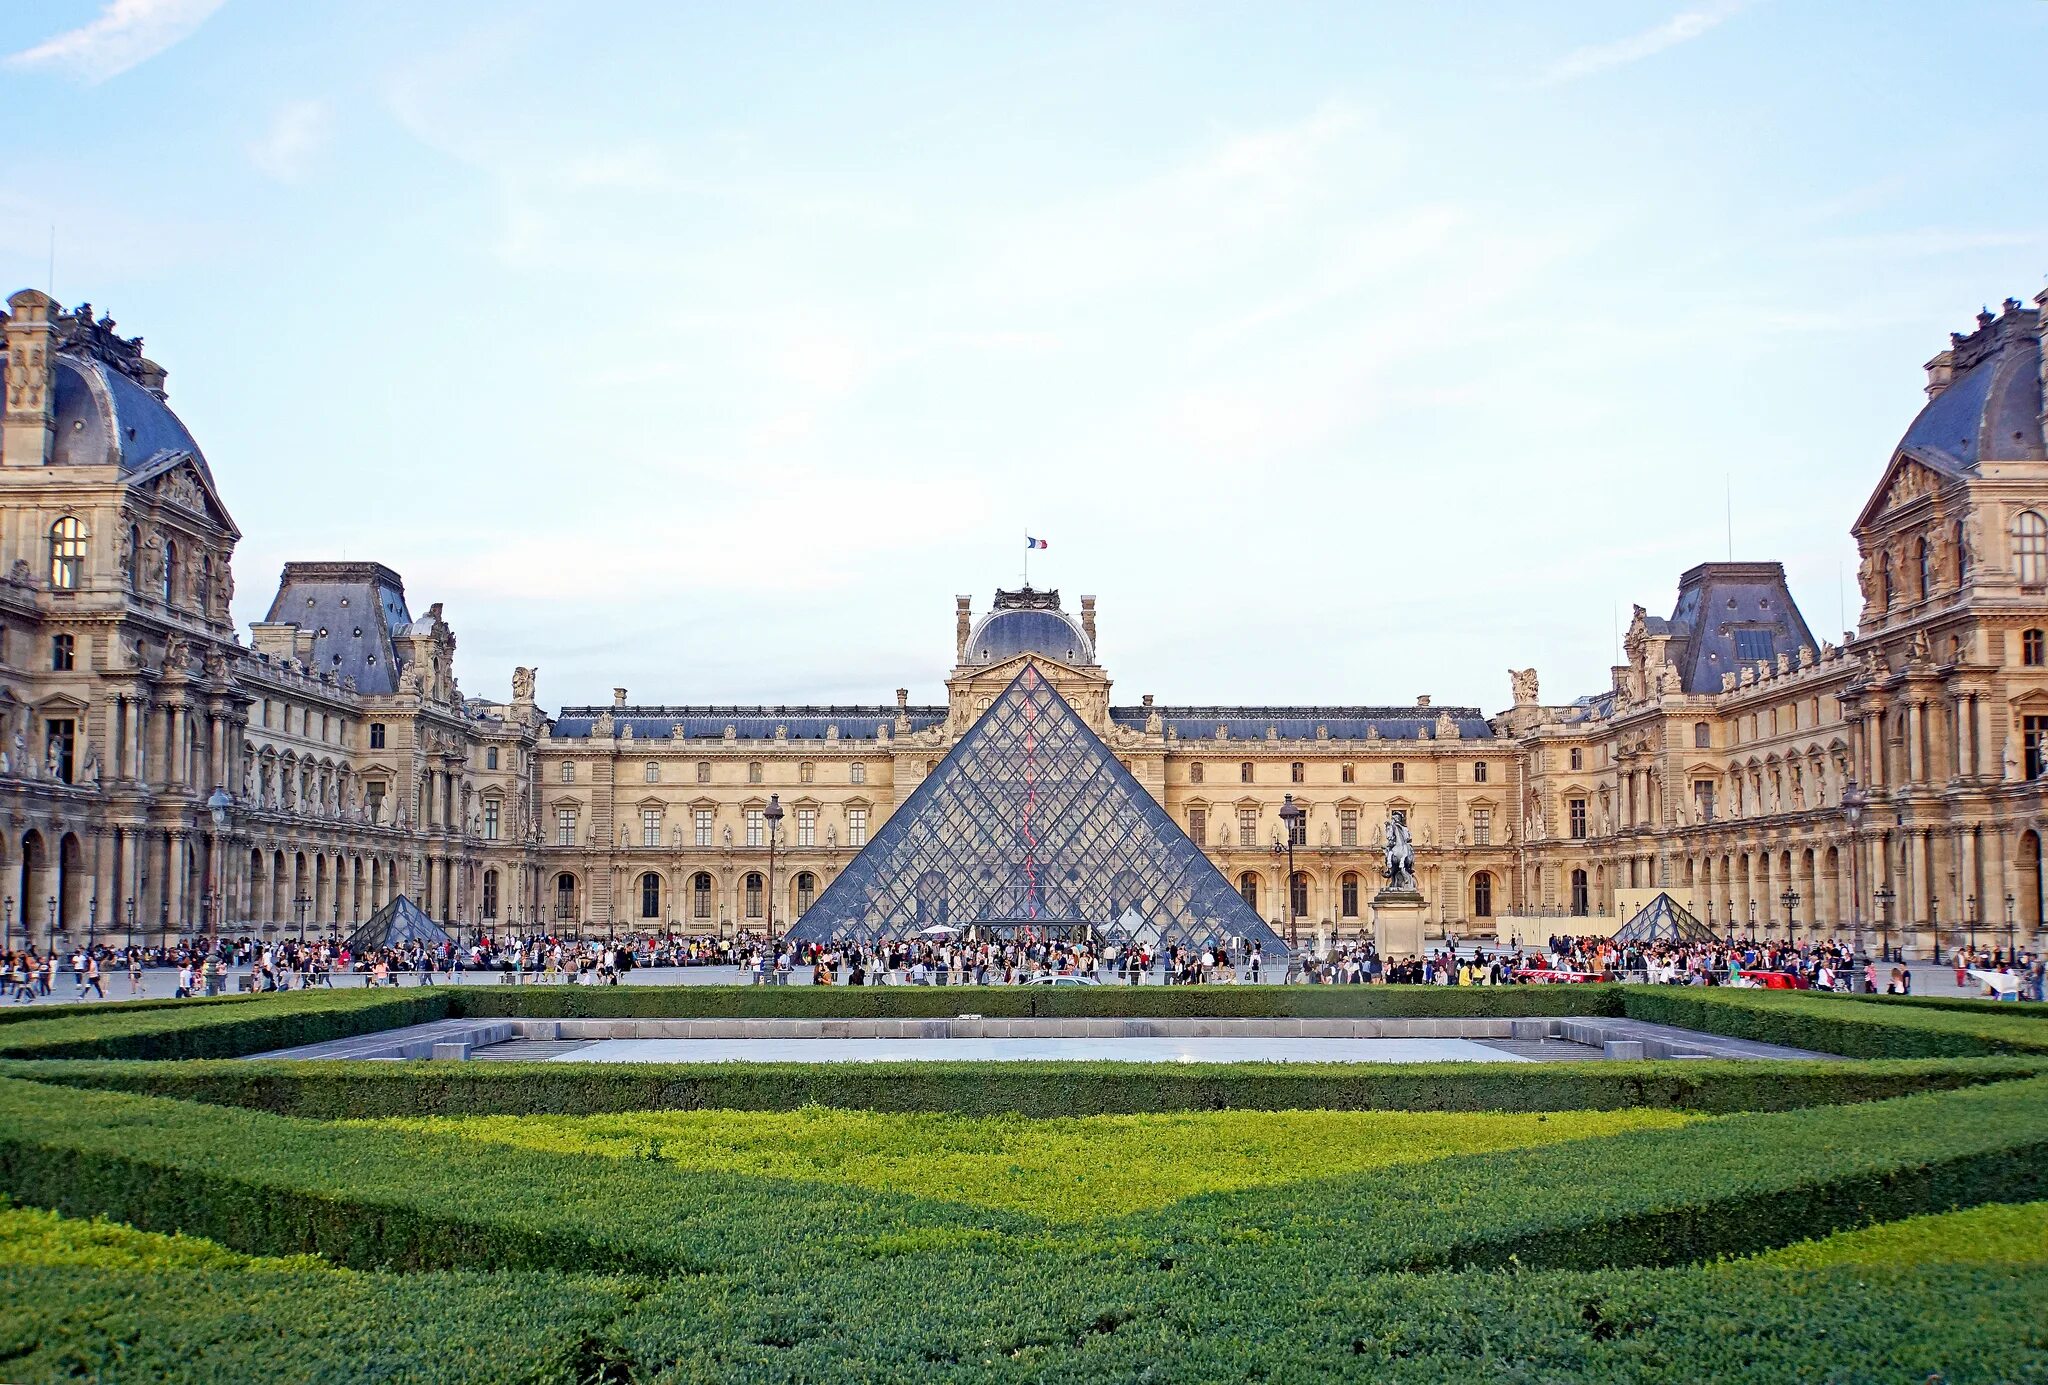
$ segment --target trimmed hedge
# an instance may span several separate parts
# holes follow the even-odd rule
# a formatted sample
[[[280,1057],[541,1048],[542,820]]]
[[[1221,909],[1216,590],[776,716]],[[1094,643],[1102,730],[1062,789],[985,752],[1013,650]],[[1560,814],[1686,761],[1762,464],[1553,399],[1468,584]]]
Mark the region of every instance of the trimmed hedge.
[[[1780,1110],[1873,1100],[2032,1076],[2048,1071],[2048,1059],[1989,1058],[1865,1062],[1729,1061],[1389,1064],[1205,1064],[897,1062],[828,1065],[729,1063],[674,1064],[438,1063],[256,1061],[0,1063],[0,1076],[238,1107],[309,1119],[514,1114],[591,1114],[646,1110],[792,1110],[811,1105],[876,1111],[1045,1116],[1238,1109],[1284,1110],[1533,1111],[1651,1107],[1715,1113]]]
[[[822,1273],[858,1259],[989,1242],[1108,1256],[1228,1259],[1249,1243],[1307,1258],[1304,1265],[1393,1270],[1517,1264],[1574,1268],[1671,1264],[1762,1250],[1803,1235],[1973,1203],[2048,1198],[2048,1077],[1850,1106],[1724,1117],[1683,1127],[1407,1166],[1335,1179],[1206,1196],[1059,1236],[1031,1217],[917,1197],[731,1174],[675,1174],[658,1160],[591,1160],[363,1126],[341,1126],[124,1094],[76,1090],[55,1101],[47,1085],[0,1078],[0,1186],[29,1204],[123,1219],[146,1229],[205,1235],[253,1255],[315,1252],[355,1267],[725,1271],[767,1263]]]
[[[173,1002],[173,1007],[131,1011],[111,1006],[0,1030],[0,1059],[183,1059],[226,1058],[374,1032],[449,1017],[451,987],[368,992],[313,990],[249,999]]]
[[[1872,1005],[1837,996],[1785,991],[1683,987],[1628,987],[1619,994],[1622,1011],[1630,1018],[1856,1058],[1929,1058],[2048,1053],[2048,1027],[2029,1017],[1988,1010],[1967,1012]]]
[[[1784,1247],[1751,1259],[1750,1263],[1799,1268],[1839,1265],[1919,1266],[1949,1264],[2048,1266],[2048,1201],[2018,1204],[1991,1203],[1961,1211],[1910,1218],[1852,1230]]]

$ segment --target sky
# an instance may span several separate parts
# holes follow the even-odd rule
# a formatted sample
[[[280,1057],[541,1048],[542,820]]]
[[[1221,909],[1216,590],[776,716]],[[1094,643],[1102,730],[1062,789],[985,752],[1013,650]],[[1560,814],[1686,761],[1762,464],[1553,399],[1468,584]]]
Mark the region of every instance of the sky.
[[[1923,364],[1984,305],[2041,292],[2048,267],[2048,181],[2040,177],[2048,4],[1793,1],[898,5],[189,0],[14,0],[0,9],[0,291],[43,286],[143,334],[239,525],[237,619],[261,620],[287,559],[377,559],[402,573],[413,612],[445,602],[465,693],[504,698],[514,664],[538,665],[541,702],[820,703],[940,699],[953,652],[953,597],[1018,584],[1032,534],[1031,582],[1099,598],[1099,651],[1122,702],[1507,704],[1509,667],[1536,666],[1547,702],[1603,689],[1632,602],[1666,615],[1682,570],[1708,559],[1781,560],[1817,636],[1854,622],[1853,519],[1922,401]]]

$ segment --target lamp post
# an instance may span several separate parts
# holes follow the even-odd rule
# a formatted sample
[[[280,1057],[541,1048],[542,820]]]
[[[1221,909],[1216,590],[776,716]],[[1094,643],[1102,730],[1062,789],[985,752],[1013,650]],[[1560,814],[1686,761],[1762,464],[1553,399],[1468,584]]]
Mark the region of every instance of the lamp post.
[[[1284,886],[1287,909],[1288,941],[1290,953],[1298,949],[1298,918],[1295,906],[1294,875],[1294,850],[1300,826],[1307,812],[1294,801],[1292,793],[1284,794],[1283,802],[1278,814],[1283,823],[1286,846],[1286,875]]]
[[[2005,914],[2005,931],[2007,935],[2007,946],[2006,951],[2009,965],[2014,960],[2016,948],[2015,913],[2015,896],[2009,892],[2004,896]]]
[[[55,896],[49,896],[47,900],[48,928],[48,946],[51,951],[55,951],[57,900]]]
[[[1861,955],[1860,916],[1860,826],[1865,810],[1865,800],[1857,781],[1852,778],[1845,785],[1841,801],[1850,829],[1849,850],[1852,874],[1851,898],[1852,924],[1852,958]]]
[[[779,802],[779,794],[771,793],[769,800],[763,811],[763,817],[766,823],[769,855],[767,880],[766,935],[772,945],[777,939],[775,920],[776,855],[779,824],[785,813]]]
[[[1973,955],[1976,951],[1975,934],[1977,923],[1976,896],[1972,893],[1966,895],[1965,924],[1968,936],[1968,948]]]
[[[1757,901],[1752,897],[1748,902],[1748,931],[1753,941],[1757,936],[1756,918],[1757,910]]]
[[[0,923],[0,955],[11,951],[11,927],[14,908],[14,898],[9,895],[4,897],[4,923]],[[2007,912],[2010,914],[2010,904]]]
[[[222,787],[217,786],[208,797],[205,804],[211,821],[211,848],[209,864],[210,881],[213,909],[209,917],[212,923],[211,932],[217,937],[224,919],[225,907],[225,873],[222,869],[222,837],[228,826],[233,799]]]
[[[1731,941],[1735,938],[1738,924],[1738,919],[1733,898],[1729,897],[1724,900],[1726,924]]]
[[[1941,950],[1940,929],[1938,917],[1938,899],[1930,898],[1928,902],[1929,926],[1932,939],[1932,962],[1937,965],[1941,964]]]
[[[138,946],[136,934],[136,902],[133,896],[129,896],[125,902],[125,913],[129,947]]]
[[[1880,914],[1881,944],[1880,961],[1891,961],[1891,950],[1889,944],[1889,934],[1892,920],[1891,911],[1896,897],[1894,891],[1887,885],[1878,887],[1873,896],[1874,903]]]
[[[1789,887],[1779,896],[1785,907],[1787,914],[1787,946],[1791,946],[1794,941],[1795,913],[1801,898],[1799,892],[1794,888]]]
[[[302,891],[294,898],[293,902],[297,916],[298,939],[301,949],[305,943],[305,927],[307,913],[313,902],[311,897]]]

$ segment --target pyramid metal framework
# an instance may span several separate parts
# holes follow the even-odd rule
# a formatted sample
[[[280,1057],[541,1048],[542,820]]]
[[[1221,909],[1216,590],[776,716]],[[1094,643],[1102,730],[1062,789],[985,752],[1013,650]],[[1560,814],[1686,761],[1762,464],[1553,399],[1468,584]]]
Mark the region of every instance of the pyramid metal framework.
[[[1612,941],[1619,944],[1669,942],[1684,944],[1713,944],[1722,941],[1711,928],[1674,901],[1668,893],[1660,892],[1613,935]]]
[[[878,941],[908,938],[942,926],[1012,935],[1025,928],[1048,933],[1083,924],[1120,943],[1199,945],[1222,941],[1257,942],[1267,957],[1284,957],[1286,946],[1055,689],[1034,663],[1029,662],[789,932],[799,942]]]
[[[396,947],[415,941],[434,947],[448,941],[451,936],[405,895],[397,895],[348,936],[347,945],[352,955],[374,948]]]

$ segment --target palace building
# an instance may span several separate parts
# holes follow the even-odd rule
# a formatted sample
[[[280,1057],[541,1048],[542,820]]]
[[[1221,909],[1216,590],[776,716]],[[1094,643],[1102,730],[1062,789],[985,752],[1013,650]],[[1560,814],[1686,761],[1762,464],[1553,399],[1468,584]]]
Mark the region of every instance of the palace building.
[[[1153,863],[1180,863],[1190,841],[1272,933],[1351,937],[1370,928],[1385,823],[1398,812],[1411,830],[1428,935],[1531,940],[1556,931],[1604,931],[1662,889],[1720,929],[1862,932],[1914,950],[2040,939],[2048,745],[2048,457],[2043,437],[2042,312],[2010,299],[1929,362],[1927,400],[1850,522],[1861,555],[1859,628],[1831,641],[1809,629],[1777,563],[1705,563],[1683,574],[1668,617],[1637,608],[1609,688],[1546,704],[1534,668],[1510,675],[1511,704],[1494,716],[1466,706],[1209,706],[1117,695],[1099,649],[1097,598],[1027,588],[957,599],[944,703],[781,707],[611,703],[543,710],[531,668],[513,670],[509,702],[464,696],[455,676],[456,638],[438,603],[416,616],[397,571],[373,562],[289,562],[265,617],[240,638],[229,617],[238,531],[199,446],[167,404],[166,373],[108,319],[25,289],[6,304],[0,480],[0,907],[13,943],[344,932],[400,894],[456,932],[666,930],[723,935],[798,924],[892,817],[1023,679],[1086,726],[1057,766],[1104,768],[1157,805],[1128,815]],[[1100,887],[1105,912],[1156,888],[1113,878]],[[1015,729],[980,736],[996,759],[1016,756]],[[862,889],[888,896],[868,858]]]

